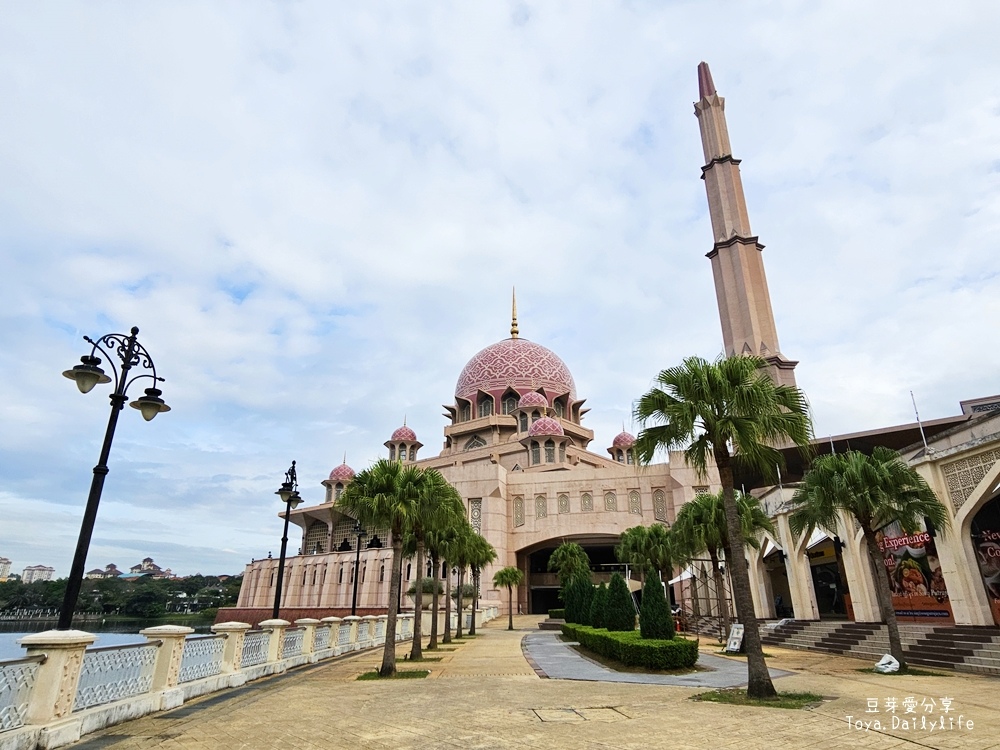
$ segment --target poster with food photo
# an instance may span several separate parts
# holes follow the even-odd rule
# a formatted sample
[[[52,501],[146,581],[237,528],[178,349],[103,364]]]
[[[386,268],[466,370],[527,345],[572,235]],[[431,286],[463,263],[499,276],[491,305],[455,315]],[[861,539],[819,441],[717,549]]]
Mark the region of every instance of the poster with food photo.
[[[947,590],[933,537],[923,528],[911,532],[905,531],[897,521],[882,527],[876,534],[876,539],[888,572],[894,610],[899,620],[925,622],[929,620],[944,622],[954,622]]]

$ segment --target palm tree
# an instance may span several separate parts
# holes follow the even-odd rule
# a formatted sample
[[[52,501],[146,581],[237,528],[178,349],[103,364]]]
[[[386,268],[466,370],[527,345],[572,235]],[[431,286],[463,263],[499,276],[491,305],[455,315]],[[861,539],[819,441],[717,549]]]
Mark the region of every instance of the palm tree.
[[[388,614],[382,663],[379,674],[385,678],[396,673],[395,657],[396,605],[400,595],[404,535],[419,508],[423,471],[417,467],[381,458],[369,468],[361,471],[345,489],[336,505],[369,528],[388,528],[390,535],[392,555]]]
[[[450,517],[441,519],[439,525],[427,531],[426,538],[426,544],[427,552],[431,562],[432,574],[435,585],[433,589],[431,610],[432,614],[428,650],[435,650],[438,646],[438,616],[440,608],[440,592],[438,580],[443,559],[447,570],[448,564],[444,557],[446,553],[449,540],[454,538],[456,526],[463,521],[461,516],[462,506],[459,498],[458,504],[452,504]],[[446,575],[445,612],[446,642],[450,642],[450,575]]]
[[[473,591],[472,614],[469,633],[474,636],[476,632],[476,613],[478,606],[481,570],[496,559],[496,552],[492,545],[480,534],[474,533],[471,541],[469,563],[472,569],[473,585]]]
[[[513,623],[513,587],[519,586],[522,582],[524,577],[523,573],[519,568],[512,566],[507,566],[499,570],[494,574],[493,581],[493,585],[498,588],[505,586],[508,590],[509,617],[508,630],[514,630]]]
[[[658,523],[651,526],[638,526],[627,529],[621,534],[620,541],[614,551],[619,561],[629,564],[640,571],[640,575],[644,583],[646,570],[653,569],[658,571],[663,580],[669,580],[672,576],[673,565],[677,556],[676,545],[672,531],[663,525]]]
[[[622,532],[619,543],[614,549],[616,558],[621,562],[631,566],[639,571],[640,581],[644,582],[646,570],[651,566],[648,544],[648,526],[635,526]]]
[[[804,395],[795,387],[774,384],[764,372],[765,360],[755,356],[735,356],[710,362],[698,357],[686,358],[681,365],[662,371],[657,378],[655,387],[641,397],[635,408],[635,416],[643,426],[634,447],[640,463],[650,464],[657,449],[683,448],[686,463],[694,468],[699,476],[707,477],[711,459],[718,469],[731,545],[734,550],[744,550],[744,542],[735,495],[733,466],[735,460],[769,478],[783,462],[783,455],[773,446],[791,441],[803,451],[808,450],[811,428]],[[738,619],[743,623],[748,665],[748,697],[767,698],[776,696],[763,656],[757,619],[754,611],[747,565],[730,565]]]
[[[578,576],[590,577],[590,560],[585,550],[578,544],[571,542],[564,542],[557,547],[550,556],[547,567],[549,571],[556,571],[562,588],[565,588],[572,579]]]
[[[420,480],[416,506],[413,513],[407,518],[407,531],[412,534],[415,545],[415,561],[418,579],[414,597],[415,613],[410,660],[418,660],[422,658],[422,621],[424,553],[428,530],[452,520],[449,515],[456,503],[461,504],[461,498],[453,486],[435,469],[423,470]]]
[[[458,569],[457,592],[456,600],[457,622],[455,634],[455,638],[462,638],[463,619],[464,611],[463,592],[465,571],[469,566],[472,553],[471,547],[473,543],[472,538],[475,534],[470,524],[466,523],[457,529],[457,533],[449,546],[449,561]]]
[[[794,534],[810,533],[817,525],[836,530],[838,513],[846,512],[856,520],[862,531],[873,570],[881,618],[887,625],[891,655],[899,661],[901,670],[907,669],[891,594],[889,574],[877,541],[876,532],[887,524],[897,522],[906,530],[918,528],[924,518],[943,531],[949,524],[947,511],[921,476],[903,461],[896,452],[884,447],[875,447],[870,456],[856,451],[817,457],[792,497],[793,508],[789,521]]]

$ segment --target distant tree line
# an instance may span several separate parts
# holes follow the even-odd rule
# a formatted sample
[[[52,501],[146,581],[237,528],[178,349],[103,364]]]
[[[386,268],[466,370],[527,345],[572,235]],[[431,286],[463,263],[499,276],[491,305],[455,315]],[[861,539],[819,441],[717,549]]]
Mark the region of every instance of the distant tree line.
[[[236,605],[243,575],[231,577],[206,576],[198,575],[173,579],[156,579],[149,577],[124,580],[118,578],[90,579],[84,580],[76,612],[108,616],[125,616],[152,618],[172,613],[195,613],[224,606]],[[13,579],[0,584],[0,611],[27,609],[58,609],[62,604],[67,582],[66,578],[50,581],[37,581],[27,584]]]

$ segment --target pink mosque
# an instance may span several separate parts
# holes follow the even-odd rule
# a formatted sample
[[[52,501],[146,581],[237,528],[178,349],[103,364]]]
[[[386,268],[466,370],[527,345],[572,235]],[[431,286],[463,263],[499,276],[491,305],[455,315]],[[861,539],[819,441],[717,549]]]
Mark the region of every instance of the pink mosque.
[[[623,431],[606,446],[593,448],[594,433],[583,424],[587,409],[564,360],[544,346],[520,337],[515,302],[509,336],[474,353],[457,378],[439,455],[418,456],[423,446],[412,429],[403,425],[384,442],[387,458],[438,469],[463,497],[471,525],[497,549],[497,562],[482,572],[481,601],[506,613],[507,595],[492,588],[493,571],[515,565],[525,573],[514,607],[523,613],[541,613],[558,605],[556,577],[546,569],[549,555],[563,541],[576,541],[589,552],[596,582],[607,579],[619,566],[612,551],[622,531],[635,525],[672,524],[679,508],[700,492],[718,490],[716,474],[700,479],[679,454],[647,467],[637,467],[632,451],[634,437]],[[1000,396],[963,402],[957,416],[832,437],[815,443],[817,453],[883,445],[896,449],[927,479],[951,514],[951,530],[884,528],[886,566],[920,570],[920,582],[911,571],[893,601],[903,621],[978,627],[1000,625]],[[791,449],[784,484],[772,487],[745,476],[774,521],[777,533],[763,538],[759,550],[748,550],[747,559],[759,618],[872,623],[879,619],[871,570],[857,526],[846,517],[832,529],[820,529],[808,538],[795,538],[787,523],[787,504],[804,467]],[[699,100],[695,103],[706,163],[702,170],[714,239],[710,258],[726,351],[731,355],[752,352],[764,357],[774,381],[793,385],[795,363],[781,354],[763,266],[763,247],[751,230],[740,175],[740,161],[732,156],[723,99],[716,90],[706,63],[698,69]],[[383,532],[374,530],[358,544],[354,520],[336,510],[334,503],[356,473],[344,462],[330,471],[323,504],[295,509],[290,519],[301,531],[299,553],[287,559],[282,608],[284,618],[349,614],[352,603],[355,562],[358,557],[359,615],[387,609],[391,550]],[[258,622],[270,615],[278,560],[263,559],[247,565],[237,609],[220,612],[220,618]],[[671,597],[689,613],[710,621],[719,614],[707,561],[695,561],[667,582]],[[404,587],[419,576],[411,559],[403,564]]]

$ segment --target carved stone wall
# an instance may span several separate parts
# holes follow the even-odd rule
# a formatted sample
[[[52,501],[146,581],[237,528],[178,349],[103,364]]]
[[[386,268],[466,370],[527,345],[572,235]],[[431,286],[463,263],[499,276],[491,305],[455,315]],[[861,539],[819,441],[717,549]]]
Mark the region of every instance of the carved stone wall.
[[[1000,449],[994,449],[944,465],[942,469],[951,502],[957,512],[968,499],[970,495],[1000,458]]]

